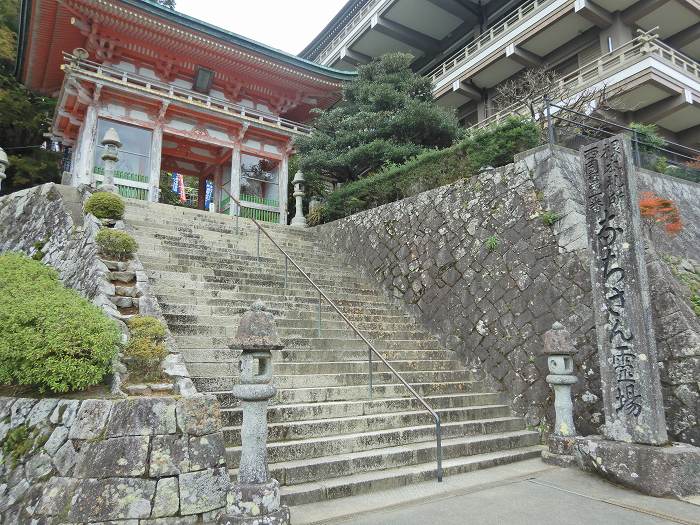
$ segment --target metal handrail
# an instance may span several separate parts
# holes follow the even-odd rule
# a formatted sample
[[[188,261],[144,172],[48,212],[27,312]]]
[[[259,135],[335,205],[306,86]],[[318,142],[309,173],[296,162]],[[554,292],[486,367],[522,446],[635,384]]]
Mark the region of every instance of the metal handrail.
[[[257,258],[260,259],[260,233],[262,232],[285,258],[285,290],[287,283],[287,263],[290,262],[319,294],[318,323],[318,332],[319,338],[321,331],[321,298],[325,300],[330,306],[346,323],[351,329],[368,347],[369,379],[369,398],[372,399],[372,368],[373,354],[382,362],[407,389],[432,417],[435,421],[436,443],[437,479],[440,483],[443,477],[441,437],[441,423],[440,416],[390,364],[379,352],[374,346],[298,264],[272,237],[255,218],[250,218],[257,228]],[[243,205],[239,199],[229,193],[230,198],[237,204],[240,210]]]

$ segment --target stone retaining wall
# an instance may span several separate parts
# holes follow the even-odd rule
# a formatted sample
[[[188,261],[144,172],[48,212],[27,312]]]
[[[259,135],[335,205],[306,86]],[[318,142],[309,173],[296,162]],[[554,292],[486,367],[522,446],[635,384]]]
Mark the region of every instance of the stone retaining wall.
[[[581,433],[595,433],[603,422],[584,215],[578,155],[570,150],[545,146],[518,156],[514,164],[373,209],[316,228],[323,245],[332,246],[375,279],[397,302],[408,307],[414,317],[448,348],[456,350],[467,366],[483,368],[508,396],[516,413],[526,415],[531,426],[543,425],[543,416],[553,412],[551,391],[544,380],[548,372],[542,349],[542,336],[558,319],[571,332],[577,343],[576,372],[581,381],[574,387],[576,423]],[[651,253],[647,259],[655,264],[654,304],[657,321],[666,317],[665,304],[684,312],[681,323],[671,329],[657,328],[660,351],[665,361],[665,389],[669,429],[674,439],[700,444],[698,424],[698,379],[700,375],[700,327],[689,309],[687,292],[671,277],[663,260]],[[550,226],[543,219],[547,211],[556,213],[559,219]],[[691,226],[685,236],[695,235],[697,243],[697,227]],[[648,175],[644,183],[654,183],[654,177]]]
[[[231,482],[225,462],[225,451],[218,403],[214,397],[200,394],[185,398],[157,397],[122,400],[97,400],[0,398],[0,441],[3,447],[0,458],[0,524],[9,525],[76,523],[145,525],[187,524],[214,521],[225,508]],[[16,458],[10,457],[11,451],[19,451],[23,446],[26,450]]]

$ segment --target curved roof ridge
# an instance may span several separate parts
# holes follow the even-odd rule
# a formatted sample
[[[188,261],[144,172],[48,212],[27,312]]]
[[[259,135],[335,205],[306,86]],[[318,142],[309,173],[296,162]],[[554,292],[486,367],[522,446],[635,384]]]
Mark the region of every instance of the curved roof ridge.
[[[249,50],[303,69],[340,80],[349,80],[355,77],[355,72],[340,70],[321,65],[296,55],[283,51],[241,35],[163,6],[152,0],[116,0],[118,1],[145,10],[174,22],[183,24],[191,28],[221,39]]]

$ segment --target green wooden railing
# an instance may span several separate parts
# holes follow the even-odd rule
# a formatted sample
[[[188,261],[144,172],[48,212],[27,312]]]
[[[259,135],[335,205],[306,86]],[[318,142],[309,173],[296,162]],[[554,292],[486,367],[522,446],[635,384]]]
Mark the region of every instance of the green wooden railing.
[[[117,190],[120,196],[127,198],[135,199],[140,200],[148,200],[148,190],[144,188],[138,188],[130,186],[126,186],[116,183]],[[102,181],[96,181],[96,186],[99,187],[102,185]]]
[[[240,194],[240,200],[244,202],[249,202],[274,207],[278,207],[279,203],[277,200],[259,197],[254,195]]]
[[[114,178],[119,179],[137,182],[145,183],[149,183],[149,177],[136,173],[116,170],[114,173]],[[93,171],[97,174],[104,175],[104,171],[103,167],[99,166],[95,166]]]
[[[278,223],[279,221],[280,215],[279,211],[266,210],[255,208],[248,208],[242,205],[241,207],[240,217],[251,218],[260,221]],[[241,195],[241,201],[278,207],[278,201],[247,195]],[[231,201],[230,197],[227,195],[221,199],[219,208],[220,213],[228,213],[230,207]]]
[[[249,218],[254,219],[260,221],[278,223],[279,221],[279,212],[254,208],[241,207],[240,213],[240,217]]]

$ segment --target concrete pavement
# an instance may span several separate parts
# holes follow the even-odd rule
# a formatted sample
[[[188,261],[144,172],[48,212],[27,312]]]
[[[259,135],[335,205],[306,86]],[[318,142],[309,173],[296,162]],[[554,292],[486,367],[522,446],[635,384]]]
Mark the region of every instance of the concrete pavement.
[[[292,507],[292,522],[296,525],[321,524],[368,525],[415,525],[468,524],[491,525],[517,524],[528,525],[658,525],[665,524],[700,525],[700,500],[694,503],[645,496],[609,483],[593,475],[574,469],[563,469],[546,465],[537,459],[446,478],[443,483],[432,482],[321,503]]]

